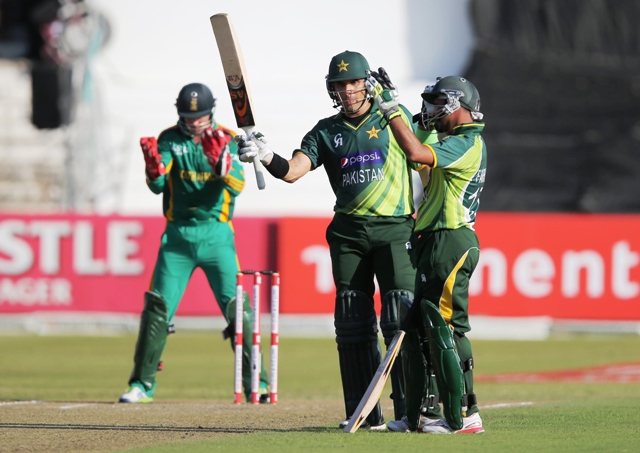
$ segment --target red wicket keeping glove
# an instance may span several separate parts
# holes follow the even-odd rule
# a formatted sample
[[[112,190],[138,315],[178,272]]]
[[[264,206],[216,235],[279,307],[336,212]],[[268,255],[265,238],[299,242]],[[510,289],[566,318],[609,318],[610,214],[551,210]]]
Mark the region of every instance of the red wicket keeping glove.
[[[215,174],[222,177],[228,174],[231,168],[231,153],[229,147],[230,137],[221,130],[210,128],[205,129],[201,135],[201,141],[204,153]]]
[[[161,157],[158,152],[157,141],[155,137],[144,137],[140,139],[140,145],[142,149],[146,166],[146,173],[151,180],[155,180],[166,172],[165,167],[161,160]]]

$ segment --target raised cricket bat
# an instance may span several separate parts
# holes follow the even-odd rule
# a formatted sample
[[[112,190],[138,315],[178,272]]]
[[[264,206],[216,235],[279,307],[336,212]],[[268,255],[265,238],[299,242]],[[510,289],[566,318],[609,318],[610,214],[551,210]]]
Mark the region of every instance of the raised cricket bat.
[[[390,374],[391,369],[398,354],[405,334],[401,329],[394,337],[383,360],[377,370],[363,397],[344,430],[347,433],[354,433],[360,426],[375,406],[379,399]]]
[[[253,104],[249,88],[244,61],[238,39],[230,18],[227,13],[219,13],[210,17],[211,23],[219,51],[237,125],[249,137],[254,130],[255,122],[253,111]],[[261,190],[265,188],[264,167],[258,158],[253,160],[258,188]]]

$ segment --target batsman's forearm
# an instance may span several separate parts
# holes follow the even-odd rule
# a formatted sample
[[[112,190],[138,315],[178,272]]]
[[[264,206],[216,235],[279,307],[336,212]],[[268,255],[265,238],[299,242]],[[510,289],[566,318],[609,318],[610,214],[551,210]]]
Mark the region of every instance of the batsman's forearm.
[[[395,138],[401,148],[409,160],[413,162],[425,164],[429,166],[432,166],[434,162],[434,157],[429,147],[423,145],[419,140],[414,133],[404,122],[400,115],[391,119],[389,123]]]

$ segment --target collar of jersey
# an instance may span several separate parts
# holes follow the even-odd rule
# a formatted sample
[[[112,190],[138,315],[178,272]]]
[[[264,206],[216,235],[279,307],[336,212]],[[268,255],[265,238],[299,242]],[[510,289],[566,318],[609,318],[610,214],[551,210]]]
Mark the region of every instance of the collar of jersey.
[[[483,122],[474,122],[472,123],[465,123],[457,125],[453,129],[453,134],[460,134],[472,132],[480,133],[484,129],[485,125]]]

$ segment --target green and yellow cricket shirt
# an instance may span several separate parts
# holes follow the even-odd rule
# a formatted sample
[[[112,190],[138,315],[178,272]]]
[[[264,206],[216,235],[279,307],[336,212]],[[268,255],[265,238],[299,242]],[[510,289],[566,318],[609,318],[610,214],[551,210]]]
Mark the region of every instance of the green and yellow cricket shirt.
[[[428,184],[424,189],[424,197],[419,207],[416,222],[415,231],[432,231],[465,227],[473,230],[481,194],[485,181],[487,161],[487,153],[485,143],[480,134],[484,128],[484,123],[478,122],[458,125],[453,130],[452,135],[447,136],[437,143],[424,145],[431,149],[435,159]],[[419,139],[427,132],[419,130],[417,134]]]
[[[342,113],[320,120],[311,131],[304,136],[300,148],[293,153],[302,152],[310,158],[313,170],[323,165],[336,198],[335,212],[349,215],[364,216],[409,216],[414,214],[411,168],[416,167],[409,163],[378,108],[374,104],[369,113],[356,125],[351,124]],[[400,106],[404,122],[415,131],[415,125],[411,121],[411,114],[404,106]]]

